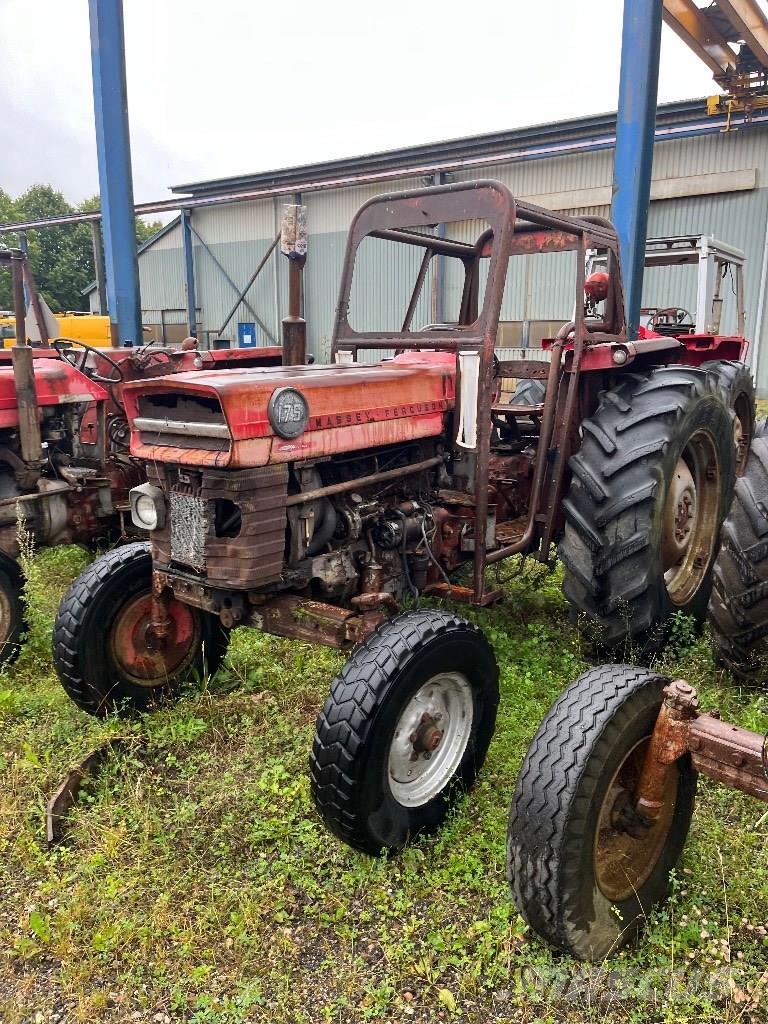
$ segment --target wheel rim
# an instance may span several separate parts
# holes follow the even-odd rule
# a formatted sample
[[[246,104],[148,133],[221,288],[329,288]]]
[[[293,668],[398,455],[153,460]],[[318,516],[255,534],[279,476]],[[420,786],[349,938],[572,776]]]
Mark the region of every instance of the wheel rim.
[[[749,452],[752,436],[751,424],[752,420],[751,411],[751,404],[746,396],[742,394],[736,401],[734,409],[735,414],[734,423],[734,440],[736,451],[736,476],[742,476]]]
[[[152,688],[164,685],[187,669],[193,662],[200,643],[200,628],[198,616],[188,606],[171,599],[168,610],[170,622],[169,634],[161,642],[155,639],[150,628],[152,608],[151,591],[147,591],[135,596],[120,609],[112,625],[110,643],[112,658],[120,673],[129,681],[139,686]]]
[[[447,672],[434,676],[415,693],[403,710],[396,724],[390,744],[388,760],[388,776],[391,793],[397,802],[406,807],[419,807],[429,802],[443,791],[460,765],[468,744],[473,722],[473,697],[471,685],[463,673]]]
[[[706,430],[699,430],[691,437],[678,461],[669,486],[665,502],[662,527],[662,559],[665,585],[670,599],[676,605],[685,605],[696,592],[704,579],[711,560],[719,525],[718,515],[720,504],[720,467],[714,439]]]
[[[649,828],[634,812],[634,796],[641,773],[650,739],[646,737],[632,749],[615,774],[608,789],[600,811],[594,846],[595,879],[599,888],[606,898],[614,902],[620,902],[634,896],[651,875],[664,850],[673,820],[679,776],[675,765],[667,774],[660,814]]]

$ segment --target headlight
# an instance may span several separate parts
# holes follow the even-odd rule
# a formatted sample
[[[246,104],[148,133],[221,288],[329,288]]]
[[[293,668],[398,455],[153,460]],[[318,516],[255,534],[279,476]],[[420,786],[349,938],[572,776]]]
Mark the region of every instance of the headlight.
[[[163,492],[159,487],[146,483],[132,489],[129,495],[132,520],[135,526],[145,530],[154,530],[162,527],[165,522],[165,501]]]

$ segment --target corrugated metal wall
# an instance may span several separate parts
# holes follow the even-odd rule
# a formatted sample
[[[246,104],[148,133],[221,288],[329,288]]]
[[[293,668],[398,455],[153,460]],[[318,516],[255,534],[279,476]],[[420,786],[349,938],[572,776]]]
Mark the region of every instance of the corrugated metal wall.
[[[757,168],[757,189],[652,202],[649,217],[649,235],[707,233],[741,248],[746,252],[745,291],[748,336],[754,337],[768,226],[768,129],[755,127],[736,132],[677,139],[657,144],[654,156],[654,179],[686,179],[695,190],[696,175]],[[217,260],[238,288],[244,285],[278,231],[283,199],[195,209],[191,222],[211,252],[195,241],[196,288],[204,331],[218,331],[237,296],[217,265]],[[310,350],[320,362],[328,358],[347,229],[357,208],[378,193],[422,186],[422,180],[410,178],[390,183],[331,190],[306,194],[309,253],[305,274],[305,309]],[[500,179],[519,197],[534,197],[555,208],[557,193],[610,185],[613,155],[609,150],[495,165],[455,176],[456,181],[480,177]],[[513,262],[503,307],[503,318],[511,320],[569,320],[574,313],[574,254],[517,258]],[[362,309],[360,327],[390,324],[404,308],[406,290],[418,271],[418,254],[398,263],[383,245],[356,286],[353,304]],[[256,334],[264,345],[280,337],[280,322],[287,305],[287,260],[278,254],[268,264],[246,298],[237,308],[223,335],[236,342],[238,322],[263,321]],[[172,308],[185,305],[180,231],[175,228],[139,257],[143,308]],[[646,276],[643,304],[695,307],[695,274],[689,267],[650,271]],[[760,392],[768,394],[768,305],[766,301],[760,333]],[[460,286],[460,277],[446,260],[445,317],[449,320]],[[430,298],[425,295],[414,318],[415,324],[431,320]],[[607,206],[568,209],[568,213],[608,215]],[[724,328],[733,327],[732,306],[727,281]]]

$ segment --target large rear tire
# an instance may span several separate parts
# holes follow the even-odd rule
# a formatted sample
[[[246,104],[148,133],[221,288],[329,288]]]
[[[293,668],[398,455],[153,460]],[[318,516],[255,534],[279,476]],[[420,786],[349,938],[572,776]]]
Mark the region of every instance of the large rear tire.
[[[485,759],[494,728],[499,696],[497,663],[488,641],[477,627],[450,613],[430,610],[403,613],[382,624],[351,656],[334,682],[318,720],[310,761],[313,800],[328,829],[347,844],[372,855],[397,851],[418,834],[435,831],[443,824],[457,796],[471,787]]]
[[[750,683],[768,683],[768,436],[760,436],[753,441],[743,475],[736,482],[734,501],[722,529],[721,538],[722,543],[714,566],[714,584],[709,606],[709,621],[716,661],[728,668],[737,679]]]
[[[61,604],[54,624],[53,647],[54,667],[67,694],[83,710],[95,716],[141,712],[173,700],[186,682],[215,672],[225,652],[228,638],[218,619],[173,599],[170,603],[171,632],[162,644],[153,643],[148,628],[151,609],[152,563],[149,545],[140,541],[120,547],[95,560],[70,587]]]
[[[509,401],[509,405],[524,405],[535,406],[543,403],[546,395],[546,381],[536,378],[522,378],[517,381],[515,390]]]
[[[754,382],[749,368],[743,362],[722,360],[704,363],[701,368],[713,374],[716,378],[726,405],[732,411],[734,439],[736,453],[736,475],[741,476],[744,471],[751,443],[756,434],[756,415]]]
[[[562,693],[542,723],[528,751],[520,773],[510,811],[507,853],[508,877],[516,905],[527,922],[542,938],[581,960],[601,960],[629,941],[655,904],[667,895],[670,873],[683,850],[693,811],[697,778],[687,755],[672,765],[658,822],[649,827],[634,815],[634,788],[662,701],[666,678],[626,665],[606,665],[588,671]]]
[[[583,423],[581,450],[569,461],[573,479],[563,506],[567,522],[559,551],[565,568],[564,593],[597,646],[611,650],[631,641],[645,656],[663,647],[677,612],[702,623],[711,589],[711,573],[720,526],[727,511],[735,477],[735,455],[731,414],[725,405],[715,376],[700,369],[673,366],[655,369],[646,376],[628,375],[611,390],[603,393],[598,411]]]

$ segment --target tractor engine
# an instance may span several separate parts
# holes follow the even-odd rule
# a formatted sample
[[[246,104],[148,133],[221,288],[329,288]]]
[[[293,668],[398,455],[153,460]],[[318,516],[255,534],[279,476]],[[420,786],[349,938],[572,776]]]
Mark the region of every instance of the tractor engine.
[[[368,631],[406,597],[449,582],[449,574],[474,553],[475,497],[467,490],[473,477],[470,452],[461,459],[451,446],[454,399],[454,358],[440,353],[415,353],[373,367],[360,365],[202,372],[128,384],[123,391],[131,434],[131,453],[146,460],[147,483],[131,491],[133,524],[150,532],[156,589],[171,591],[176,599],[217,615],[226,627],[247,623],[284,635],[312,637],[344,647],[353,629]],[[506,521],[522,513],[519,478],[528,476],[530,457],[506,435],[494,456],[487,541],[494,546],[497,514]]]
[[[35,358],[34,372],[36,411],[40,441],[39,449],[31,458],[22,438],[22,415],[13,370],[8,360],[0,364],[0,551],[15,559],[19,552],[18,522],[21,517],[38,545],[89,541],[107,535],[121,503],[127,509],[128,490],[141,478],[140,468],[126,455],[114,453],[105,459],[105,390],[63,359]]]

